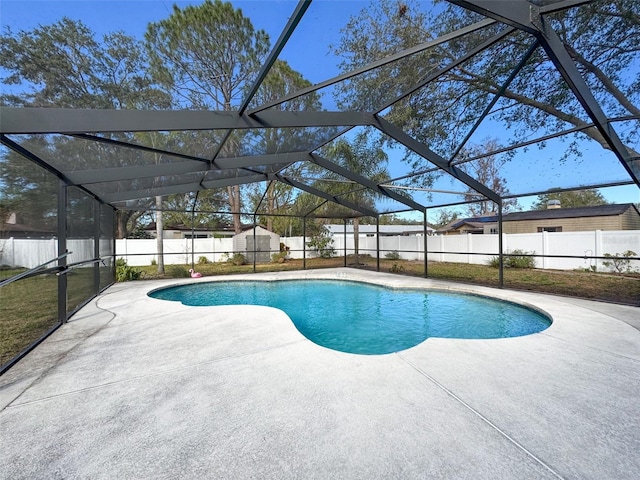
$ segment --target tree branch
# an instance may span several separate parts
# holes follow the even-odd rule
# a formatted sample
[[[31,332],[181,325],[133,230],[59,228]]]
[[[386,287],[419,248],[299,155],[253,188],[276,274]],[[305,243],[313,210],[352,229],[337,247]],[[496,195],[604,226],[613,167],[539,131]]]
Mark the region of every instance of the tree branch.
[[[588,71],[595,75],[596,77],[623,107],[627,109],[632,115],[640,115],[640,109],[633,105],[625,95],[599,67],[588,61],[571,46],[566,44],[564,45],[572,58],[580,64]]]

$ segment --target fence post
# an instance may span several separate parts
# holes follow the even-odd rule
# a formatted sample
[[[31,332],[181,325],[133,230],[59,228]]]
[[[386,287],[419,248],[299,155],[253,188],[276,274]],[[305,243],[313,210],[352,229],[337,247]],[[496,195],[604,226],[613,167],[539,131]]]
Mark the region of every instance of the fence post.
[[[595,230],[594,235],[595,233],[595,249],[594,256],[597,257],[604,256],[602,255],[606,252],[603,252],[602,239],[602,230]],[[601,261],[597,258],[595,260],[596,271],[600,270]],[[615,253],[617,252],[612,252]]]
[[[549,268],[547,256],[546,258],[547,253],[548,255],[549,249],[549,240],[548,233],[547,231],[543,231],[541,232],[542,236],[542,268],[545,269]]]
[[[471,264],[472,262],[472,256],[471,254],[473,250],[472,241],[472,234],[468,233],[467,236],[467,264]]]

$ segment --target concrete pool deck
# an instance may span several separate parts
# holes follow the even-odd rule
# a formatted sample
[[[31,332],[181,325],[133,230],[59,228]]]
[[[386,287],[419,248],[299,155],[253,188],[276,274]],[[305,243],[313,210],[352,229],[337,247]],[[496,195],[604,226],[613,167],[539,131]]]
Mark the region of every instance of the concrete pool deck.
[[[0,478],[92,478],[367,479],[377,478],[480,479],[637,479],[640,464],[640,308],[340,268],[336,269],[125,283],[112,286],[0,378],[0,436],[2,443]],[[490,340],[429,339],[412,349],[379,357],[347,354],[320,347],[303,337],[281,310],[252,306],[195,307],[149,298],[145,293],[159,287],[196,281],[231,280],[314,278],[347,279],[397,286],[449,288],[499,297],[541,308],[553,317],[554,323],[544,332],[524,337]]]

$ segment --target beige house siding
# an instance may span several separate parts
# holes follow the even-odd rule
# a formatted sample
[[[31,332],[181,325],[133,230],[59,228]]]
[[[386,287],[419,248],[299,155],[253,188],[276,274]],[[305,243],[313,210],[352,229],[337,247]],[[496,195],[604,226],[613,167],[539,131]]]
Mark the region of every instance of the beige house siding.
[[[563,232],[572,231],[616,230],[620,230],[624,229],[622,225],[621,216],[613,215],[609,216],[568,218],[529,220],[525,220],[504,222],[504,229],[505,233],[537,233],[539,227],[546,228],[561,227]]]
[[[621,230],[640,230],[640,216],[633,208],[629,208],[621,217],[620,222],[621,220]]]
[[[640,230],[640,212],[631,204],[609,205],[597,207],[588,207],[562,210],[521,212],[511,213],[505,216],[503,223],[503,232],[509,234],[530,233],[537,233],[542,230],[568,232],[601,230],[605,231]],[[447,235],[458,235],[468,233],[481,233],[488,234],[497,233],[497,222],[492,218],[470,218],[450,223],[444,230],[437,232]],[[446,230],[451,225],[457,225],[456,229]],[[550,216],[555,218],[545,218]]]

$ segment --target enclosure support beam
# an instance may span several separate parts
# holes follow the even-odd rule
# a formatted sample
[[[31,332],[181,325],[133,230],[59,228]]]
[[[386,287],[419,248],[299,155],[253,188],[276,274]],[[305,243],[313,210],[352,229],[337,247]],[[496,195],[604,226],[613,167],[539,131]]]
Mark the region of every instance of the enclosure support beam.
[[[380,216],[376,217],[376,252],[377,256],[376,260],[377,266],[376,271],[380,273],[380,224],[379,226],[380,221],[379,217]]]
[[[427,252],[428,246],[428,242],[427,233],[428,235],[427,209],[425,208],[423,212],[423,227],[424,249],[424,277],[427,278],[428,276],[428,257]]]
[[[194,192],[205,189],[219,188],[234,185],[239,185],[263,181],[268,177],[262,174],[242,176],[200,182],[193,182],[149,189],[142,190],[121,192],[103,195],[100,199],[106,203],[110,203],[143,198],[149,198],[157,196],[165,196],[173,194]]]
[[[541,8],[525,0],[513,0],[509,2],[498,2],[491,0],[450,0],[450,2],[488,17],[535,35],[558,71],[591,119],[601,135],[637,185],[640,185],[640,158],[632,156],[617,134],[577,68],[564,44],[545,17]],[[562,2],[561,9],[579,5],[583,2]],[[549,13],[555,10],[551,4],[544,9],[544,13]]]
[[[32,107],[23,108],[13,107],[0,107],[0,134],[42,134],[46,133],[59,134],[76,134],[98,132],[183,131],[194,130],[222,130],[270,128],[341,127],[348,126],[371,125],[374,116],[370,113],[359,111],[285,111],[267,110],[250,116],[231,111],[181,110],[133,110],[54,108]]]
[[[344,267],[348,266],[347,265],[347,220],[343,218],[344,226],[343,242],[344,260]]]
[[[67,174],[69,181],[75,185],[89,185],[95,183],[101,183],[157,177],[168,175],[177,175],[201,172],[205,172],[211,169],[209,165],[202,162],[198,162],[189,160],[184,162],[140,166],[122,167],[103,168],[87,170],[72,171]]]
[[[346,207],[366,216],[376,217],[377,213],[369,209],[345,200],[340,199],[336,196],[331,195],[325,192],[313,187],[287,177],[276,175],[276,178],[286,184],[290,185],[324,199]]]
[[[499,195],[458,168],[454,166],[449,166],[446,160],[430,149],[424,144],[414,139],[401,129],[380,117],[376,116],[377,122],[375,126],[383,133],[389,136],[415,153],[421,156],[462,182],[488,199],[498,203],[500,199]]]
[[[256,235],[256,215],[254,212],[253,217],[253,268],[253,273],[256,273],[256,258],[257,254]]]
[[[110,217],[111,249],[111,279],[110,285],[116,282],[116,248],[117,244],[116,240],[117,234],[117,211],[113,206],[108,206],[112,209]]]
[[[66,268],[67,262],[67,257],[65,254],[67,251],[67,185],[61,178],[58,183],[58,198],[57,233],[58,249],[57,253],[60,257],[58,261],[59,272],[61,272]],[[67,275],[58,275],[58,295],[57,299],[58,303],[58,321],[62,323],[67,323]]]
[[[501,22],[533,34],[537,31],[532,22],[532,17],[539,14],[539,7],[525,0],[511,0],[507,2],[491,0],[449,0],[449,2],[455,4],[468,10],[474,11],[489,18],[493,18]]]
[[[192,227],[191,232],[191,267],[194,271],[195,269],[194,253],[195,247],[195,211],[199,195],[199,191],[197,191],[192,205],[191,214]]]
[[[562,41],[544,18],[540,16],[539,21],[540,34],[539,36],[542,46],[593,122],[595,126],[613,152],[638,186],[640,186],[640,157],[633,157],[626,146],[621,140],[585,81],[569,54]]]
[[[142,198],[148,198],[160,196],[165,196],[180,193],[186,193],[200,190],[202,187],[199,183],[191,182],[193,183],[182,184],[143,190],[121,192],[105,195],[101,198],[107,203],[111,203],[129,200],[136,200]]]
[[[108,138],[89,134],[69,134],[69,136],[91,142],[107,144],[119,148],[125,148],[132,149],[154,154],[161,154],[182,159],[196,161],[206,164],[210,164],[209,160],[195,156],[172,151],[165,150],[155,147],[151,147]]]
[[[101,216],[100,218],[101,207],[100,203],[93,199],[94,211],[94,259],[100,260],[100,230],[101,225],[100,224]],[[93,294],[98,295],[100,291],[100,262],[96,262],[91,266],[94,270],[94,287]]]
[[[250,102],[256,93],[279,56],[282,50],[300,22],[311,3],[311,0],[299,0],[298,4],[290,17],[286,25],[264,63],[256,79],[250,88],[248,93],[239,109],[239,113],[243,114],[249,106]]]
[[[516,67],[511,72],[509,76],[501,86],[498,92],[495,93],[491,101],[487,105],[479,117],[460,143],[449,159],[448,165],[451,165],[460,152],[466,145],[475,132],[484,121],[495,105],[502,97],[509,86],[522,69],[526,64],[539,45],[539,41],[536,39],[525,53]]]
[[[412,209],[417,210],[424,210],[424,206],[405,196],[400,195],[390,190],[379,185],[367,178],[337,164],[327,159],[315,154],[309,154],[309,157],[312,162],[348,179],[353,181],[362,186],[382,194],[398,202],[403,204]]]
[[[306,270],[306,216],[304,216],[303,219],[303,270]]]
[[[502,289],[504,286],[504,279],[503,275],[504,271],[503,243],[503,208],[501,200],[498,204],[498,230],[499,238],[498,242],[499,256],[499,285]]]
[[[311,93],[321,89],[349,79],[375,69],[429,49],[436,46],[454,39],[487,27],[495,23],[494,19],[486,19],[444,35],[438,38],[415,46],[392,55],[390,55],[359,68],[297,91],[273,101],[262,105],[250,111],[249,114],[260,112],[275,106]]]

